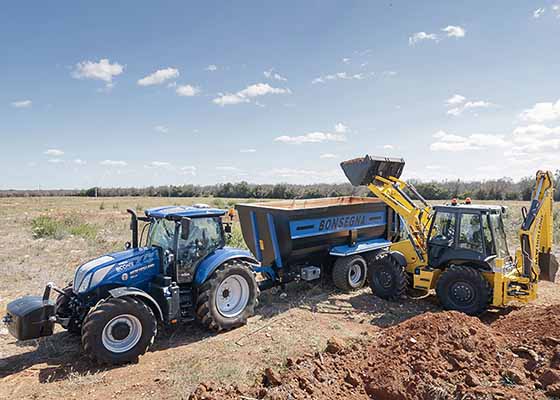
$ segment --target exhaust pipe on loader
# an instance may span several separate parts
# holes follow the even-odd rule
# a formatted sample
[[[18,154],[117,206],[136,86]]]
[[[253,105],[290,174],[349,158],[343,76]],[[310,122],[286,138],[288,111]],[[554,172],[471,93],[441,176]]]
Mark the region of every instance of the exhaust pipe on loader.
[[[404,168],[405,162],[402,158],[379,157],[367,155],[363,157],[345,161],[343,161],[340,165],[349,181],[354,186],[366,186],[374,182],[376,176],[380,176],[384,178],[392,177],[396,178],[400,177]]]

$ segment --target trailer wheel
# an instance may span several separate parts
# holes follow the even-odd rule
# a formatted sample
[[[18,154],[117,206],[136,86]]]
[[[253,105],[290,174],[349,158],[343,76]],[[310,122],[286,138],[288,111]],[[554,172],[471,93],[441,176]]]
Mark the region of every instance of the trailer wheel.
[[[74,335],[79,335],[81,332],[81,327],[79,323],[75,318],[73,310],[70,307],[70,296],[72,292],[72,286],[71,284],[61,290],[67,295],[59,294],[56,299],[55,304],[56,315],[65,318],[69,318],[69,322],[66,328],[68,332]]]
[[[254,314],[254,309],[258,303],[259,289],[253,272],[247,264],[240,260],[232,260],[221,265],[199,289],[196,304],[196,315],[198,319],[206,328],[216,331],[229,330],[246,324],[248,318]]]
[[[82,344],[85,354],[95,361],[102,364],[119,364],[137,361],[139,356],[144,354],[153,343],[157,332],[157,321],[151,309],[143,301],[130,297],[111,298],[100,303],[90,310],[85,319],[82,328]]]
[[[437,282],[436,288],[436,292],[442,306],[446,309],[459,311],[471,315],[477,315],[486,311],[491,301],[492,293],[492,289],[489,283],[477,269],[467,266],[451,266],[443,272]]]
[[[406,293],[408,285],[408,278],[404,266],[400,265],[394,257],[389,253],[383,252],[376,257],[369,266],[368,271],[368,278],[370,287],[375,295],[386,300],[395,301],[403,297]]]
[[[332,277],[334,285],[339,289],[347,292],[363,287],[367,277],[367,262],[362,256],[358,255],[353,256],[339,257],[334,264],[332,272]]]

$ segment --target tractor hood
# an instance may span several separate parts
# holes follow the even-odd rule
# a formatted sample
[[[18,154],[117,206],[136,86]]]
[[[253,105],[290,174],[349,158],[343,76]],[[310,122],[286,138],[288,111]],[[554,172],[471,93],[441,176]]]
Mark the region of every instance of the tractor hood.
[[[77,268],[73,283],[73,291],[77,294],[83,294],[103,285],[133,286],[137,287],[150,280],[150,279],[159,272],[160,260],[158,248],[148,247],[127,250],[108,254],[89,261]]]

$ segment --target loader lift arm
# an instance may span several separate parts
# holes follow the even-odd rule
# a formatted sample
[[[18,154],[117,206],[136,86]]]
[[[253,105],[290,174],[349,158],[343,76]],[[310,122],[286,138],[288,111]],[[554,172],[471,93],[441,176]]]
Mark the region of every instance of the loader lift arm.
[[[516,252],[516,264],[521,276],[528,278],[530,282],[536,282],[540,279],[553,281],[557,271],[558,267],[555,257],[551,254],[553,241],[553,178],[550,171],[538,171],[536,175],[536,183],[532,193],[530,206],[528,211],[525,207],[522,209],[523,221],[522,225],[519,231],[520,247]]]
[[[420,260],[427,263],[427,239],[429,226],[433,212],[431,207],[427,202],[413,186],[399,179],[404,166],[404,160],[397,158],[373,158],[369,156],[341,162],[341,166],[347,177],[353,185],[366,185],[371,192],[395,211],[402,219],[407,227],[411,243]],[[420,207],[404,190],[408,189],[421,203]]]

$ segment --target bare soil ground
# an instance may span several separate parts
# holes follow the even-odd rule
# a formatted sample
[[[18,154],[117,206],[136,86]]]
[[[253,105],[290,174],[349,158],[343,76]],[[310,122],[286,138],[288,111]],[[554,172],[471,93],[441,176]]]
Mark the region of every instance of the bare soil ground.
[[[469,395],[473,398],[546,398],[546,393],[553,396],[556,362],[558,342],[560,292],[557,284],[543,283],[535,305],[488,313],[482,320],[455,313],[442,312],[433,296],[391,303],[373,297],[368,288],[349,294],[339,293],[328,283],[288,285],[286,298],[277,290],[263,292],[257,313],[245,327],[219,335],[209,334],[195,323],[160,332],[153,349],[136,364],[113,368],[98,368],[81,355],[79,339],[61,330],[51,337],[17,344],[4,328],[0,328],[0,398],[24,399],[79,398],[105,399],[110,398],[183,399],[192,398],[316,398],[435,399]],[[12,299],[21,295],[40,293],[47,281],[62,284],[70,280],[77,265],[103,253],[119,249],[129,237],[126,207],[146,208],[157,205],[209,202],[213,199],[117,198],[104,199],[60,198],[0,199],[0,223],[2,235],[0,246],[0,310]],[[32,239],[31,220],[40,215],[79,217],[96,227],[95,239],[68,235],[60,239]],[[512,203],[508,234],[518,225],[520,203]],[[538,357],[537,366],[530,364],[534,352]],[[516,237],[509,235],[510,246],[517,243]],[[375,387],[384,388],[385,397],[375,391]],[[543,373],[549,385],[541,383]]]

